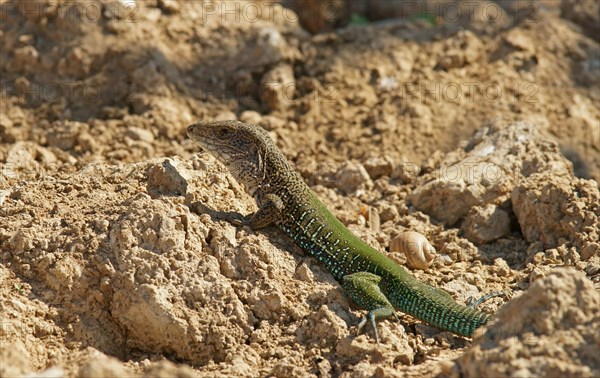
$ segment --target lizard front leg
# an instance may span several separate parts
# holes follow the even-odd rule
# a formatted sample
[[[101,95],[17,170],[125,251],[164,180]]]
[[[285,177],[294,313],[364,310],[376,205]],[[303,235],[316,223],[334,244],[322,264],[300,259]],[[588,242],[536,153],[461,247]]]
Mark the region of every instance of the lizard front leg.
[[[263,197],[259,208],[245,224],[249,225],[253,229],[257,229],[265,227],[275,222],[280,219],[284,206],[283,202],[280,197],[274,194],[268,194]]]
[[[363,328],[368,320],[369,320],[374,331],[376,341],[379,345],[379,338],[375,320],[386,318],[395,314],[395,310],[393,306],[381,291],[379,284],[382,278],[380,276],[367,272],[357,272],[343,277],[342,281],[342,285],[347,295],[357,303],[361,307],[369,311],[363,318],[358,326],[358,333]]]

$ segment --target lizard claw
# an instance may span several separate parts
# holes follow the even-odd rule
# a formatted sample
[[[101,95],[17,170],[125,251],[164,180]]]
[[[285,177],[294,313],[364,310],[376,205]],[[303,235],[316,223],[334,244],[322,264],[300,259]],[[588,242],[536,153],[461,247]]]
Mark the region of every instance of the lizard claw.
[[[380,345],[380,342],[377,328],[375,318],[375,314],[371,310],[368,314],[363,317],[358,325],[357,331],[357,335],[360,334],[360,333],[368,321],[370,322],[372,327],[374,331],[375,338],[378,345]]]
[[[359,335],[366,324],[367,320],[367,317],[365,316],[363,316],[359,324],[358,323],[357,331],[357,335]]]
[[[245,217],[238,217],[229,219],[228,218],[228,222],[235,226],[245,226],[249,225],[249,219],[248,219]]]

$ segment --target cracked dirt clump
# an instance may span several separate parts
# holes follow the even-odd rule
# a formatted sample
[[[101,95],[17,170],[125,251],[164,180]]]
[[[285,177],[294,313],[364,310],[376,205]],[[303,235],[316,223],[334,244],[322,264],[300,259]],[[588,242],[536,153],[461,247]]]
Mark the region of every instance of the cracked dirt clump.
[[[457,360],[456,376],[460,370],[465,376],[526,377],[553,376],[572,376],[591,377],[600,375],[600,336],[597,331],[600,327],[600,296],[592,283],[581,273],[569,268],[561,268],[555,270],[546,277],[537,281],[521,296],[510,302],[499,311],[495,320],[480,337],[475,339],[472,347]]]

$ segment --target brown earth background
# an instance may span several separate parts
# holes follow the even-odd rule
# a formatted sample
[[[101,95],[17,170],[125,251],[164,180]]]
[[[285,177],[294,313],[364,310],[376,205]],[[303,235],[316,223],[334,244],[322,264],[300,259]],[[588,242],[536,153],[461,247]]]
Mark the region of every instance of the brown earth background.
[[[596,0],[530,1],[302,1],[268,2],[0,0],[1,92],[0,137],[0,375],[6,377],[218,376],[467,377],[600,376],[600,105],[600,10]],[[258,232],[220,220],[230,212],[249,213],[256,209],[254,201],[209,154],[203,152],[185,136],[185,127],[193,121],[235,119],[263,126],[318,196],[353,232],[405,266],[406,257],[390,250],[390,241],[407,229],[424,234],[437,251],[433,266],[411,272],[421,280],[445,289],[460,303],[498,290],[506,294],[483,303],[481,309],[497,315],[469,340],[425,325],[407,315],[379,322],[381,345],[377,345],[370,329],[357,336],[355,327],[364,313],[351,302],[328,272],[274,228]]]

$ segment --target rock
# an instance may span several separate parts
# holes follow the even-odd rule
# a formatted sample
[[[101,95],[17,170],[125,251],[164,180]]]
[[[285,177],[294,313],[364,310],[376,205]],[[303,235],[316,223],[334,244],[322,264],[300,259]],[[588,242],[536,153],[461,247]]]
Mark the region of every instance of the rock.
[[[285,110],[291,105],[295,95],[296,86],[293,69],[289,64],[280,64],[263,75],[261,82],[261,100],[263,105],[270,111],[279,110]]]
[[[494,265],[492,269],[499,277],[504,277],[509,276],[511,270],[507,263],[504,259],[500,258],[498,258],[494,260]]]
[[[370,177],[374,180],[382,176],[391,176],[393,168],[393,163],[391,159],[387,157],[373,157],[368,159],[364,162],[364,166]]]
[[[545,248],[555,248],[566,241],[571,243],[577,248],[587,253],[589,243],[598,243],[600,235],[600,230],[593,226],[600,222],[600,193],[597,183],[593,180],[586,180],[573,177],[565,177],[557,176],[550,172],[535,173],[526,179],[512,191],[511,197],[513,208],[525,239],[530,242],[540,241]]]
[[[187,186],[190,175],[180,162],[178,161],[167,158],[160,163],[155,164],[150,167],[148,171],[148,177],[147,190],[150,195],[154,196],[167,195],[174,196],[185,195],[187,192]]]
[[[242,122],[256,125],[260,124],[262,117],[262,115],[256,111],[248,110],[246,110],[240,114],[239,120]]]
[[[412,162],[402,162],[395,167],[391,175],[391,178],[398,180],[403,184],[407,184],[413,182],[417,178],[421,171],[421,167],[417,164]]]
[[[270,131],[283,128],[292,128],[292,123],[285,120],[281,118],[271,115],[267,115],[263,117],[262,118],[260,124],[264,129]]]
[[[508,213],[494,205],[489,204],[482,207],[478,206],[473,207],[466,216],[465,220],[462,225],[461,229],[467,239],[478,245],[486,244],[508,235],[510,232],[510,219]]]
[[[55,147],[64,150],[72,150],[77,143],[79,134],[83,131],[87,131],[88,125],[84,123],[73,121],[68,121],[63,124],[57,122],[52,125],[52,128],[48,131],[46,135],[48,146]]]
[[[531,283],[542,278],[546,277],[550,271],[551,268],[547,266],[540,266],[532,269],[531,273],[529,275],[529,282]]]
[[[306,371],[303,368],[299,367],[297,362],[293,361],[289,358],[283,358],[282,361],[275,364],[267,376],[277,378],[297,377],[305,375]]]
[[[335,345],[341,340],[345,338],[348,334],[348,325],[334,312],[325,305],[323,305],[309,314],[304,320],[302,325],[297,332],[299,338],[304,342],[309,342],[320,346]]]
[[[420,102],[414,101],[406,104],[406,110],[408,114],[411,118],[418,118],[428,122],[430,122],[432,115],[431,109],[426,105]]]
[[[440,59],[437,64],[436,68],[447,70],[463,67],[476,62],[485,51],[485,45],[477,35],[470,31],[467,30],[458,32],[455,38],[449,39],[447,40],[445,48],[447,51]]]
[[[131,126],[126,129],[125,135],[133,140],[138,141],[142,141],[150,143],[154,141],[154,136],[152,132],[138,127]]]
[[[502,377],[583,376],[600,376],[600,337],[598,333],[600,326],[600,298],[591,281],[582,273],[570,268],[559,268],[550,273],[547,277],[536,280],[523,295],[510,301],[500,309],[483,334],[474,338],[472,346],[457,360],[462,375],[469,377],[487,376]]]
[[[353,193],[362,186],[369,186],[373,184],[365,168],[359,163],[348,161],[343,163],[334,176],[334,185],[343,192],[347,194]]]
[[[53,163],[57,161],[57,157],[53,152],[46,148],[38,145],[36,145],[35,150],[36,156],[36,160],[38,160],[42,163]]]
[[[91,358],[83,364],[81,366],[76,376],[82,378],[89,377],[120,377],[131,376],[133,372],[125,368],[121,362],[115,358],[107,356],[100,352],[96,351],[95,356]]]
[[[581,259],[585,261],[586,260],[590,259],[592,257],[600,254],[600,244],[596,242],[591,242],[586,245],[581,249],[580,253]]]
[[[277,28],[270,26],[265,27],[261,25],[261,27],[252,30],[253,38],[248,39],[254,43],[248,43],[243,50],[239,52],[238,56],[241,60],[236,63],[236,67],[244,67],[249,70],[261,70],[263,73],[266,67],[273,67],[283,61],[290,61],[296,58],[300,54],[298,50],[290,46]]]
[[[16,142],[10,149],[7,154],[5,162],[11,169],[20,168],[31,167],[32,164],[35,164],[35,159],[34,150],[33,150],[36,146],[36,144],[31,142]]]
[[[126,201],[127,206],[116,222],[111,225],[108,247],[116,269],[111,278],[111,287],[113,294],[109,310],[114,320],[127,332],[128,338],[127,342],[131,347],[156,352],[167,350],[184,360],[206,362],[211,359],[223,359],[231,343],[238,345],[242,342],[247,325],[243,306],[235,294],[228,280],[223,279],[217,259],[203,251],[209,231],[202,222],[202,217],[191,216],[186,206],[174,204],[172,198],[151,199],[147,194],[139,193]],[[212,312],[215,307],[226,309],[226,313],[216,315]],[[240,255],[235,249],[226,252],[234,256]],[[193,269],[195,275],[188,275],[188,269]]]
[[[557,144],[544,138],[536,127],[527,122],[519,122],[506,126],[494,124],[479,131],[470,141],[464,150],[457,150],[448,154],[437,169],[418,178],[418,184],[409,197],[415,207],[439,220],[452,225],[465,216],[473,206],[500,203],[510,197],[512,189],[525,178],[537,172],[550,171],[553,176],[572,176],[571,164],[561,153]]]
[[[386,201],[382,201],[382,202],[378,204],[378,206],[380,217],[381,222],[384,223],[388,221],[397,219],[400,215],[398,209],[395,205],[390,203]]]
[[[314,281],[314,274],[306,264],[299,265],[295,272],[295,278],[304,281],[311,283]]]
[[[79,263],[75,259],[68,255],[56,261],[54,265],[48,272],[47,279],[46,279],[48,286],[54,289],[55,291],[72,290],[73,284],[80,279],[83,270]]]

